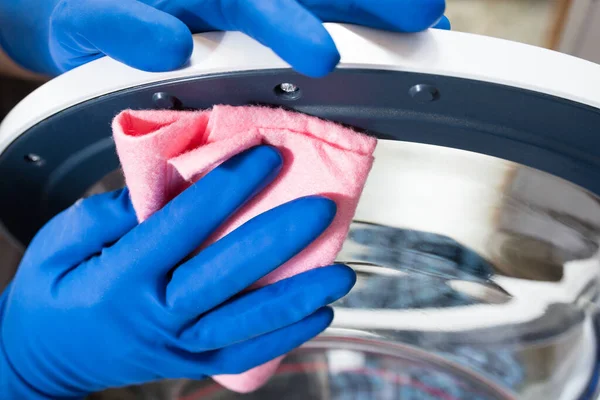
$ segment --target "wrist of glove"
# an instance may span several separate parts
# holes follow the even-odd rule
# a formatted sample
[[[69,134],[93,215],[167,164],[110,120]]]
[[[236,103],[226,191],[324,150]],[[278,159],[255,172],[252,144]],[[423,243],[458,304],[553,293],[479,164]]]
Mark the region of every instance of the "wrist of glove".
[[[252,291],[246,289],[304,249],[326,229],[335,215],[335,203],[325,198],[314,197],[299,199],[258,216],[189,259],[190,254],[202,243],[232,214],[275,178],[281,167],[281,157],[275,149],[261,146],[235,157],[211,172],[143,223],[138,224],[126,190],[95,196],[77,203],[50,221],[32,241],[13,280],[2,296],[0,327],[2,393],[10,393],[9,398],[77,398],[93,392],[163,379],[199,379],[205,376],[240,373],[285,354],[323,331],[332,320],[332,311],[326,305],[347,294],[355,282],[355,274],[350,268],[338,265],[316,269]]]
[[[52,400],[51,397],[39,392],[33,387],[21,376],[17,372],[10,363],[2,342],[0,339],[0,392],[4,398],[9,399],[47,400]],[[2,319],[3,311],[5,307],[5,299],[9,293],[7,288],[0,298],[0,322]]]
[[[242,1],[224,0],[44,0],[11,0],[0,2],[0,44],[17,63],[31,71],[51,75],[59,74],[92,60],[106,55],[135,68],[150,71],[167,71],[183,66],[189,59],[193,46],[191,34],[218,30],[243,32],[270,48],[299,72],[314,77],[326,75],[336,66],[340,58],[334,42],[321,23],[326,22],[340,22],[402,32],[418,32],[434,26],[443,29],[450,29],[449,21],[444,17],[445,0],[297,0],[275,1],[253,0]]]

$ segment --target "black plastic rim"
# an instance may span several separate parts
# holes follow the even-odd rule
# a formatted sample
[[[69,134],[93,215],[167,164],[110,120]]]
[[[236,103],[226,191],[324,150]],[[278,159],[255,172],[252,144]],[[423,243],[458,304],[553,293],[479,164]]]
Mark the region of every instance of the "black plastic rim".
[[[324,79],[315,80],[299,75],[287,69],[194,77],[141,86],[98,97],[64,110],[32,127],[10,146],[0,157],[0,219],[19,240],[26,244],[48,219],[74,202],[92,185],[108,173],[119,167],[110,128],[111,119],[123,109],[185,108],[190,109],[208,108],[216,104],[236,105],[263,104],[282,106],[353,126],[379,138],[424,143],[463,149],[498,157],[542,170],[566,179],[600,195],[600,132],[600,111],[595,108],[552,96],[517,88],[466,79],[406,72],[371,70],[339,70]],[[286,96],[273,90],[283,83],[293,83],[302,96]]]

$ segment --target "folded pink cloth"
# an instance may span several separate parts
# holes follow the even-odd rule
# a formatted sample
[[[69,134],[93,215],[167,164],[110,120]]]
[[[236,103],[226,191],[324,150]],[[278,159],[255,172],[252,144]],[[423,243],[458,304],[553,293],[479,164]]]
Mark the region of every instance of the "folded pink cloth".
[[[278,178],[231,219],[210,241],[217,240],[257,215],[296,198],[309,195],[325,195],[337,203],[338,211],[333,223],[319,239],[291,260],[258,282],[256,286],[263,286],[314,268],[331,264],[335,259],[345,239],[361,193],[372,164],[376,140],[336,124],[301,114],[271,108],[217,106],[209,111],[189,112],[167,111],[123,111],[113,121],[114,138],[134,207],[140,221],[145,220],[192,183],[229,158],[256,145],[267,144],[278,148],[283,156],[283,168]],[[238,375],[228,375],[213,377],[218,382],[229,389],[241,392],[253,391],[265,383],[279,366],[279,359]]]

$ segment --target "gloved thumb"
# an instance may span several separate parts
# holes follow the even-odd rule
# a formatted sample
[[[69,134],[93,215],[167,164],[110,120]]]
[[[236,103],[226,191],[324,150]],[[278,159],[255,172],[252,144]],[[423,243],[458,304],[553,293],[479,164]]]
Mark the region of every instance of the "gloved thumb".
[[[58,265],[70,268],[99,253],[107,246],[119,239],[137,225],[137,220],[127,188],[113,192],[100,194],[80,201],[56,216],[41,229],[31,243],[25,255],[28,262],[23,264],[39,265],[45,263]]]
[[[169,71],[180,67],[188,61],[193,48],[192,36],[187,26],[175,17],[135,0],[63,0],[57,5],[52,14],[50,28],[50,51],[53,59],[60,71],[64,72],[95,59],[106,55],[132,67],[152,72]]]

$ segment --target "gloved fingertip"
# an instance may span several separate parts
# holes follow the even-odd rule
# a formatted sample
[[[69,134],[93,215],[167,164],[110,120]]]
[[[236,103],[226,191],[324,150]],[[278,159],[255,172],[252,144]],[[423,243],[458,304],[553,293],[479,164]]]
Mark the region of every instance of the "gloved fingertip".
[[[328,327],[332,323],[334,316],[334,310],[330,306],[326,306],[319,309],[313,315],[309,317],[314,326],[321,332]]]
[[[356,272],[351,268],[345,265],[341,264],[336,264],[326,268],[328,268],[331,272],[331,280],[336,282],[335,289],[332,295],[334,297],[333,302],[349,293],[356,283],[357,279]]]
[[[423,31],[435,25],[443,17],[446,7],[445,0],[418,0],[418,4],[415,4],[409,18],[405,19],[404,28],[405,32],[418,32]]]
[[[432,27],[435,29],[446,30],[450,30],[452,29],[450,20],[445,16],[441,16],[443,17]]]
[[[226,169],[240,171],[244,171],[247,180],[250,175],[260,177],[261,185],[256,189],[262,190],[266,184],[270,183],[281,171],[283,164],[283,158],[280,152],[277,148],[267,145],[261,145],[249,149],[226,161],[222,166]]]
[[[335,217],[337,210],[337,204],[332,200],[326,197],[318,196],[307,196],[293,201],[291,205],[296,208],[298,214],[303,215],[303,220],[308,224],[312,224],[313,229],[316,231],[324,231],[331,223]]]
[[[292,64],[292,67],[297,71],[311,78],[321,78],[326,76],[332,72],[340,62],[341,57],[335,45],[333,46],[327,46],[322,49],[318,49],[316,48],[312,49],[310,56],[299,59],[296,63]]]
[[[261,158],[269,168],[278,171],[282,166],[283,162],[283,158],[280,151],[275,147],[268,145],[260,145],[250,150],[254,156]]]
[[[184,66],[189,60],[193,51],[194,45],[192,35],[188,27],[179,20],[173,19],[169,23],[162,26],[162,32],[157,32],[155,36],[161,40],[146,41],[145,45],[152,46],[152,51],[148,51],[149,57],[141,62],[140,68],[149,72],[164,72],[178,69]]]

